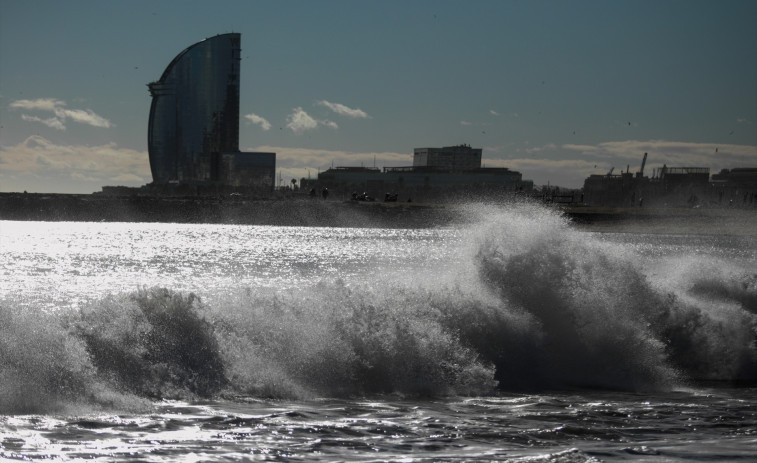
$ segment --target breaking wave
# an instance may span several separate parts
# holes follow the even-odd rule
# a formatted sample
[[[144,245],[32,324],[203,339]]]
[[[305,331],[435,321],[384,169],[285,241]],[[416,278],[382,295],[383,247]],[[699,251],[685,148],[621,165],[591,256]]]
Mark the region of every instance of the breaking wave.
[[[12,299],[0,301],[0,413],[33,413],[79,405],[120,408],[148,406],[154,399],[216,397],[234,399],[242,397],[292,398],[345,397],[379,394],[425,395],[487,395],[498,390],[535,390],[589,387],[641,391],[673,388],[696,380],[757,381],[757,275],[716,262],[721,271],[695,271],[690,264],[664,281],[650,281],[639,258],[617,250],[594,235],[573,231],[565,218],[544,208],[524,205],[504,210],[485,210],[475,224],[465,229],[470,245],[445,266],[405,279],[401,282],[323,281],[318,287],[286,292],[247,287],[205,303],[199,297],[162,288],[145,288],[130,294],[108,295],[74,313],[15,310]]]

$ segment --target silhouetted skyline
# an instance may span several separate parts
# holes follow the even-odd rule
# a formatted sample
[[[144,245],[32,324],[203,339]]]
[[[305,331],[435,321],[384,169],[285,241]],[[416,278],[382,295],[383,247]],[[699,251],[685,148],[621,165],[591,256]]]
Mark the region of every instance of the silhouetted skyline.
[[[312,177],[331,166],[411,166],[413,148],[465,143],[482,148],[485,167],[510,167],[536,183],[580,187],[587,175],[639,166],[644,152],[648,152],[647,171],[663,165],[720,168],[757,166],[757,3],[749,0],[665,2],[612,1],[335,1],[107,2],[74,0],[70,2],[0,0],[0,191],[92,192],[104,185],[140,186],[151,181],[147,149],[147,124],[151,99],[146,84],[158,79],[167,62],[189,44],[226,32],[242,32],[240,150],[277,152],[277,179]]]

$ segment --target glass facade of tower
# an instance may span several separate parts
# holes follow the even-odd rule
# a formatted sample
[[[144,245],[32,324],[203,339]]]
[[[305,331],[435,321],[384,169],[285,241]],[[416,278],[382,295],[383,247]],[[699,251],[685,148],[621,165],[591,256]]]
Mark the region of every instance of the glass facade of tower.
[[[183,183],[223,182],[229,173],[223,172],[223,154],[239,153],[239,119],[240,33],[230,33],[213,37],[194,44],[183,51],[172,60],[158,81],[148,84],[152,99],[149,118],[148,135],[148,147],[150,164],[154,183],[163,184],[172,182]]]

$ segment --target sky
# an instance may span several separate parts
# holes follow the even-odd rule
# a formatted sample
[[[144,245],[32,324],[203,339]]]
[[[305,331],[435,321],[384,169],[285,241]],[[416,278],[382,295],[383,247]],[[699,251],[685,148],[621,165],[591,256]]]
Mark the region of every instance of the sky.
[[[294,178],[313,178],[331,166],[411,166],[413,148],[466,144],[483,149],[483,166],[511,168],[536,184],[580,188],[588,175],[639,169],[644,153],[648,153],[645,175],[660,167],[709,167],[712,173],[731,168],[757,166],[757,0],[527,0],[317,0],[174,1],[170,0],[0,0],[0,192],[91,193],[109,185],[139,186],[152,182],[147,151],[147,127],[151,100],[146,84],[157,80],[173,58],[188,46],[220,33],[241,32],[240,150],[277,152],[277,177],[285,186]]]

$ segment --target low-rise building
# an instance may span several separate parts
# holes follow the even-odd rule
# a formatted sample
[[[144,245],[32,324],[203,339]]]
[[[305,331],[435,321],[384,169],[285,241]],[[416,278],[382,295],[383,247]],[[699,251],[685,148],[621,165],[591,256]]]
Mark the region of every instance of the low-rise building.
[[[319,174],[316,182],[301,179],[301,185],[308,189],[327,188],[331,191],[344,197],[350,197],[353,193],[378,198],[397,195],[402,200],[425,200],[469,192],[480,194],[496,194],[505,192],[530,191],[533,187],[533,181],[523,181],[521,173],[505,168],[481,168],[482,149],[472,148],[466,144],[451,147],[437,148],[415,148],[413,158],[413,166],[376,168],[356,167],[333,167]]]
[[[418,168],[426,167],[437,168],[449,171],[471,170],[480,168],[482,159],[482,149],[478,148],[473,148],[469,145],[465,144],[458,145],[439,148],[414,148],[413,167]]]

